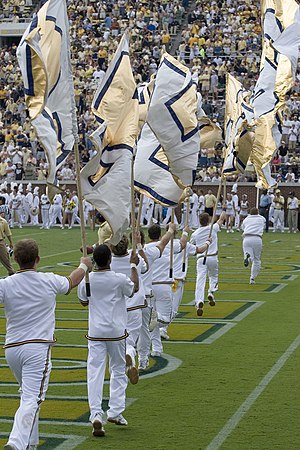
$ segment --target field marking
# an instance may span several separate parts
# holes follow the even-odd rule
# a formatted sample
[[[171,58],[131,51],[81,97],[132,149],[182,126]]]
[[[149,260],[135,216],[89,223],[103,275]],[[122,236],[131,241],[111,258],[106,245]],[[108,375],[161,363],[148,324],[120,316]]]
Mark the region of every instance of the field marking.
[[[87,438],[82,436],[76,435],[55,434],[49,433],[40,433],[39,436],[41,438],[48,438],[65,439],[65,442],[62,443],[55,447],[56,450],[71,450],[75,448],[79,445],[83,443]],[[0,432],[0,436],[7,437],[7,433]]]
[[[232,432],[238,425],[244,416],[250,409],[255,402],[284,365],[292,354],[295,352],[300,344],[300,333],[297,338],[293,342],[277,361],[261,381],[242,404],[221,430],[206,448],[205,450],[216,450],[220,448],[220,447]]]
[[[275,286],[275,287],[271,289],[267,288],[265,291],[265,292],[275,294],[273,293],[277,293],[279,292],[287,286],[289,285],[285,283],[274,283],[270,285],[272,286],[270,287],[274,286]]]
[[[42,256],[40,259],[50,258],[51,257],[58,256],[71,253],[79,252],[79,249],[74,249],[76,250],[72,250],[58,253],[49,255]]]

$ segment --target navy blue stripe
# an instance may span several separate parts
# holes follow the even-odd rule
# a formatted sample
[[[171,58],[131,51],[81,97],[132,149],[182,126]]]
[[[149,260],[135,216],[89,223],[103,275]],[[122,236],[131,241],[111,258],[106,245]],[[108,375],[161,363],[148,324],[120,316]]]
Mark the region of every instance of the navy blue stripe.
[[[250,112],[253,112],[253,108],[252,108],[244,103],[242,101],[241,105],[243,108]]]
[[[277,65],[270,60],[270,59],[266,57],[265,60],[265,61],[269,63],[274,70],[277,70]]]
[[[60,79],[61,75],[61,69],[60,71],[56,82],[50,91],[48,95],[49,98],[50,96],[55,89]]]
[[[44,117],[50,122],[50,125],[55,132],[56,134],[56,129],[53,121],[51,117],[47,112],[46,110],[43,110],[42,115]]]
[[[164,64],[174,71],[180,75],[184,77],[186,77],[187,74],[172,63],[166,58],[165,57],[161,63],[159,68]]]
[[[98,109],[99,106],[111,83],[113,78],[119,67],[121,63],[124,56],[128,56],[129,58],[129,53],[126,51],[122,51],[119,58],[116,63],[113,70],[112,71],[105,84],[101,90],[99,94],[94,103],[94,108],[97,109]]]
[[[179,129],[181,133],[181,141],[184,142],[188,140],[197,133],[199,132],[199,130],[198,126],[197,126],[187,134],[184,133],[184,128],[181,122],[172,108],[173,103],[174,103],[182,97],[191,87],[193,83],[190,81],[186,87],[180,92],[172,98],[165,103],[165,105],[169,111],[174,121]]]
[[[33,19],[30,25],[29,32],[29,33],[35,29],[37,27],[38,23],[38,16],[36,15]]]
[[[161,202],[170,206],[175,206],[178,204],[174,202],[163,197],[152,189],[151,188],[136,181],[134,181],[134,185],[139,188],[144,190],[149,193],[152,197]]]
[[[28,89],[25,90],[26,95],[32,96],[36,95],[34,93],[34,80],[32,70],[32,61],[31,50],[30,46],[26,44],[26,68],[28,85]]]
[[[139,96],[139,104],[141,104],[141,105],[146,103],[145,101],[144,92],[142,91],[140,91]]]
[[[151,155],[150,154],[149,161],[150,161],[156,165],[169,172],[169,166],[160,161],[156,158],[156,155],[161,148],[162,148],[161,145],[158,145],[158,146]]]
[[[110,146],[105,147],[105,148],[102,153],[105,151],[111,151],[115,150],[124,149],[129,150],[132,154],[133,152],[133,148],[130,146],[126,144],[116,144],[118,145]]]
[[[62,37],[63,34],[62,29],[56,25],[56,20],[58,20],[54,17],[52,16],[48,16],[47,14],[46,19],[47,21],[51,21],[55,23],[55,30],[61,34]]]

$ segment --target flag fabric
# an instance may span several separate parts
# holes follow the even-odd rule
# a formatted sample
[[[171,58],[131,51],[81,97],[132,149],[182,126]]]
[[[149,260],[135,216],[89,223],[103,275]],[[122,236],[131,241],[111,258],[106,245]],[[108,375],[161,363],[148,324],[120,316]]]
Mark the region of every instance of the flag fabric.
[[[45,150],[49,166],[49,175],[47,181],[50,185],[55,184],[55,177],[57,169],[62,165],[73,148],[74,138],[77,134],[77,126],[73,82],[70,58],[69,37],[69,27],[66,4],[66,0],[48,0],[38,12],[25,32],[17,49],[17,56],[23,77],[25,92],[25,99],[31,121],[36,131],[39,140]]]
[[[132,155],[138,132],[138,101],[136,87],[131,68],[129,56],[129,37],[127,31],[123,36],[103,79],[98,88],[93,100],[92,109],[100,126],[91,136],[98,152],[94,157],[81,171],[81,180],[83,196],[89,202],[100,212],[107,221],[112,231],[110,242],[114,245],[118,243],[129,224],[129,219],[131,200],[131,171]]]
[[[270,162],[281,140],[281,121],[282,113],[285,107],[285,95],[293,87],[300,43],[300,23],[299,6],[295,0],[261,0],[264,39],[263,46],[260,75],[256,84],[251,100],[255,112],[256,126],[255,135],[251,160],[255,167],[258,177],[257,186],[268,188],[276,185],[276,181],[271,177]]]
[[[189,69],[167,53],[163,53],[161,60],[156,76],[153,92],[151,96],[147,118],[147,123],[152,130],[160,144],[163,148],[169,162],[170,171],[174,178],[179,180],[179,184],[189,186],[193,184],[200,146],[200,137],[197,116],[197,103],[196,86],[192,79]]]
[[[178,203],[183,202],[186,196],[186,191],[184,185],[179,186],[175,181],[170,171],[168,160],[166,155],[162,147],[149,126],[145,124],[142,129],[137,145],[137,149],[134,166],[135,188],[138,192],[151,198],[156,202],[164,206],[171,207],[176,207]]]
[[[226,84],[226,105],[224,123],[224,129],[226,150],[224,160],[223,169],[223,173],[226,177],[236,173],[244,173],[246,167],[251,153],[254,135],[251,130],[251,126],[253,121],[253,110],[247,100],[250,96],[250,91],[246,90],[238,80],[231,75],[227,73]]]

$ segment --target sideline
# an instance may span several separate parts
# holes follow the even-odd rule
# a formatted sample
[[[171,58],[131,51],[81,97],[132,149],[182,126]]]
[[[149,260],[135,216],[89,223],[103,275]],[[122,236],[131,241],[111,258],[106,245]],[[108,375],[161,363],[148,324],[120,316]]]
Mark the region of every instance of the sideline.
[[[258,398],[284,365],[292,354],[295,352],[300,344],[300,333],[298,336],[287,349],[277,361],[270,370],[242,404],[221,430],[206,448],[205,450],[216,450],[220,448],[220,447],[232,432],[238,425],[245,414],[247,413]]]

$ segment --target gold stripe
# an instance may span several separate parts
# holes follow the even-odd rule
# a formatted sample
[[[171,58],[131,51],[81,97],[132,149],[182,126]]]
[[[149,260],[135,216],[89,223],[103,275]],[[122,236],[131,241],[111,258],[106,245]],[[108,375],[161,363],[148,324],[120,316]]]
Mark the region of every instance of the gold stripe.
[[[29,269],[20,269],[15,272],[17,273],[21,273],[31,271],[37,272],[36,269],[31,268]]]
[[[143,305],[141,305],[133,307],[131,307],[127,308],[128,313],[130,311],[132,311],[145,308],[148,306],[146,299],[145,300]]]
[[[69,288],[65,295],[68,295],[72,289],[73,288],[73,284],[71,279],[68,275],[66,278],[68,279],[69,283]]]
[[[26,344],[35,343],[45,343],[54,344],[57,342],[57,338],[56,340],[55,336],[53,340],[49,340],[37,339],[23,341],[9,344],[5,344],[3,347],[3,349],[14,347]]]
[[[86,339],[93,341],[117,341],[121,340],[126,339],[129,335],[125,329],[125,334],[123,336],[115,338],[102,338],[90,337],[87,335],[85,335]]]
[[[46,359],[45,368],[44,370],[42,379],[40,388],[39,399],[40,399],[38,403],[41,403],[42,401],[41,399],[43,394],[43,390],[45,383],[49,366],[50,356],[51,351],[51,347],[49,346]]]

